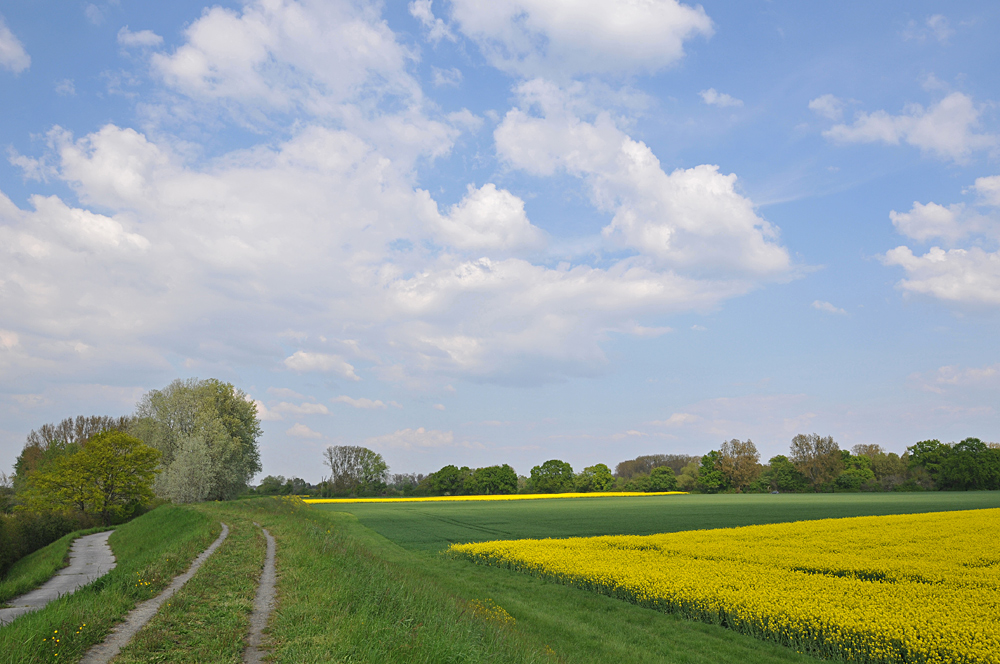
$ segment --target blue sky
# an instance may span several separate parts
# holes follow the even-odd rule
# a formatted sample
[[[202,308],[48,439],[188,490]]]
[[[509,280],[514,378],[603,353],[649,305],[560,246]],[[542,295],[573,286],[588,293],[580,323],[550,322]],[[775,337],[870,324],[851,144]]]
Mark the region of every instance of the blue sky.
[[[231,381],[259,403],[264,473],[321,479],[321,450],[329,444],[362,444],[382,452],[394,472],[430,472],[446,464],[511,464],[521,473],[554,456],[579,468],[660,452],[701,454],[731,438],[753,439],[765,459],[785,451],[796,432],[832,435],[843,447],[872,442],[898,452],[919,439],[1000,438],[997,396],[1000,385],[1000,106],[1000,6],[985,2],[810,3],[539,0],[364,2],[265,0],[220,3],[36,2],[0,4],[0,467],[9,469],[31,428],[75,414],[127,414],[144,392],[193,375]]]

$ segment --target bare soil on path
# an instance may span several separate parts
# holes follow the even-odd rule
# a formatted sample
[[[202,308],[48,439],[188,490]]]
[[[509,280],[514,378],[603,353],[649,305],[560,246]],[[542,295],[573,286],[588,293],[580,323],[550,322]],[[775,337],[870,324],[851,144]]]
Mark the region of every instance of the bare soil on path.
[[[268,652],[260,648],[263,637],[263,631],[266,627],[274,605],[276,579],[275,562],[276,545],[274,537],[265,529],[261,529],[267,541],[265,562],[255,598],[254,609],[250,619],[250,631],[248,639],[248,645],[243,655],[244,664],[261,664]]]

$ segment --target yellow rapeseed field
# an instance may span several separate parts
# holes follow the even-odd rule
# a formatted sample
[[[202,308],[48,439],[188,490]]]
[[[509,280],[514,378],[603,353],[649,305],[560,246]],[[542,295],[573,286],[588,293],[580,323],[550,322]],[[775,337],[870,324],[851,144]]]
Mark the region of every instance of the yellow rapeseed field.
[[[450,553],[484,564],[510,568],[596,591],[654,608],[725,626],[827,658],[859,662],[1000,663],[1000,509],[892,516],[834,519],[655,535],[500,541],[451,545]]]
[[[449,501],[498,501],[575,498],[618,497],[638,497],[672,495],[681,495],[687,492],[611,492],[573,493],[531,494],[477,495],[418,497],[379,498],[305,498],[304,502],[310,504],[349,503],[416,502]]]

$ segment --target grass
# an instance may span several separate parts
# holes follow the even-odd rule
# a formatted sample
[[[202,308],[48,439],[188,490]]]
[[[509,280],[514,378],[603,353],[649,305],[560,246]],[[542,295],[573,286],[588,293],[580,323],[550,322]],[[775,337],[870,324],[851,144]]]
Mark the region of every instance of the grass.
[[[69,561],[69,551],[73,541],[78,537],[107,530],[104,526],[72,532],[19,560],[11,567],[0,582],[0,607],[10,600],[42,585],[47,581],[59,570],[67,566]]]
[[[313,509],[353,513],[362,524],[404,548],[437,553],[453,543],[505,539],[586,536],[621,534],[639,535],[829,518],[915,513],[1000,507],[1000,492],[927,492],[917,493],[686,495],[634,498],[571,499],[552,501],[373,504],[316,505]]]
[[[205,549],[219,534],[221,526],[206,515],[191,509],[165,505],[117,528],[108,541],[117,558],[117,567],[93,583],[52,602],[42,610],[24,615],[0,629],[0,664],[22,664],[58,661],[77,661],[90,646],[103,640],[109,631],[139,602],[156,594],[176,575],[184,571],[196,555]]]
[[[169,600],[115,660],[116,664],[167,662],[176,663],[211,662],[215,664],[240,663],[259,576],[263,565],[265,542],[260,531],[245,514],[208,504],[193,507],[215,522],[224,521],[231,529],[225,542],[207,560],[191,580]]]

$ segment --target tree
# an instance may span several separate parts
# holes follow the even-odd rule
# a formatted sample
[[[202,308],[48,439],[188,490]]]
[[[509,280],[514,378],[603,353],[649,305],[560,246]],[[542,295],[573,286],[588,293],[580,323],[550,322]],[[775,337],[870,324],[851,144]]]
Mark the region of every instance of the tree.
[[[808,479],[799,472],[791,461],[785,455],[777,455],[769,460],[768,468],[765,473],[768,478],[770,490],[783,493],[804,492],[808,486]]]
[[[737,439],[732,439],[721,446],[719,451],[718,468],[726,477],[730,485],[740,491],[744,490],[748,486],[760,475],[761,469],[759,462],[759,454],[755,446],[750,439],[744,442]]]
[[[459,495],[466,492],[466,484],[471,477],[472,471],[467,467],[459,467],[449,464],[423,479],[418,487],[422,493],[428,493],[432,495]]]
[[[67,418],[56,424],[45,424],[28,434],[24,447],[15,462],[13,482],[13,489],[20,489],[29,474],[60,457],[74,453],[92,436],[105,431],[127,431],[131,421],[128,417],[94,416],[78,416],[74,418]]]
[[[857,444],[852,447],[852,451],[855,456],[865,456],[873,460],[876,457],[886,455],[884,450],[879,444]]]
[[[937,486],[941,478],[942,471],[947,458],[951,451],[951,446],[942,443],[938,440],[934,439],[917,442],[906,449],[909,454],[909,466],[914,469],[919,468],[926,472],[932,484]]]
[[[29,476],[25,498],[26,508],[42,511],[74,508],[87,513],[99,515],[105,525],[153,497],[152,487],[161,453],[136,438],[117,431],[109,431],[94,436],[77,452],[60,458]]]
[[[145,394],[138,404],[135,416],[128,431],[162,453],[161,466],[165,471],[154,488],[159,495],[166,495],[173,481],[171,467],[177,458],[187,456],[182,462],[187,472],[203,472],[209,488],[205,498],[212,500],[225,500],[233,498],[245,491],[248,483],[261,469],[257,439],[261,433],[255,405],[243,391],[215,379],[200,380],[191,378],[185,381],[176,380],[162,390],[153,390]],[[201,445],[190,441],[197,437],[207,450],[209,461],[205,464],[191,456]],[[183,447],[189,451],[185,454],[180,454]]]
[[[650,474],[646,491],[655,492],[676,491],[677,487],[677,479],[674,470],[669,466],[660,466],[653,469]]]
[[[587,467],[576,476],[574,481],[576,489],[581,492],[589,492],[594,491],[601,492],[609,490],[614,483],[614,477],[606,464],[599,463],[593,466]]]
[[[871,459],[865,455],[853,455],[844,449],[841,452],[844,469],[835,480],[834,484],[837,489],[845,491],[872,490],[876,488],[876,478],[871,466]]]
[[[330,482],[335,495],[357,495],[374,494],[383,490],[388,478],[388,467],[381,455],[367,448],[359,446],[328,446],[324,453],[324,462],[331,470]]]
[[[940,474],[941,483],[943,488],[959,490],[990,490],[1000,488],[1000,454],[995,450],[990,448],[978,438],[968,438],[953,446],[943,462]]]
[[[720,469],[721,455],[719,451],[713,450],[701,458],[701,463],[698,471],[697,488],[701,491],[707,493],[715,493],[731,488],[728,477]]]
[[[511,466],[505,464],[475,469],[466,481],[466,488],[469,493],[480,495],[509,494],[517,491],[517,475]]]
[[[695,491],[698,487],[698,477],[700,465],[700,459],[696,458],[684,466],[677,478],[677,484],[679,489],[685,491]]]
[[[798,434],[792,440],[790,448],[790,458],[797,470],[806,477],[814,490],[818,491],[822,485],[833,481],[840,473],[843,467],[843,463],[839,447],[831,436],[821,437],[815,433],[810,435]]]
[[[530,472],[532,485],[535,491],[542,493],[553,493],[566,492],[572,490],[573,484],[573,471],[571,465],[564,461],[553,459],[545,462],[539,466],[533,467]]]
[[[211,453],[203,436],[195,434],[180,437],[173,461],[158,479],[157,484],[159,495],[175,503],[191,503],[205,501],[211,492],[214,474]]]
[[[640,456],[634,459],[621,462],[616,465],[615,472],[616,477],[628,480],[639,475],[649,475],[654,468],[662,466],[670,466],[678,476],[685,466],[700,458],[692,456],[679,454],[656,454]]]
[[[256,494],[267,495],[280,495],[286,483],[286,480],[284,476],[275,476],[269,475],[262,479],[256,490]]]

